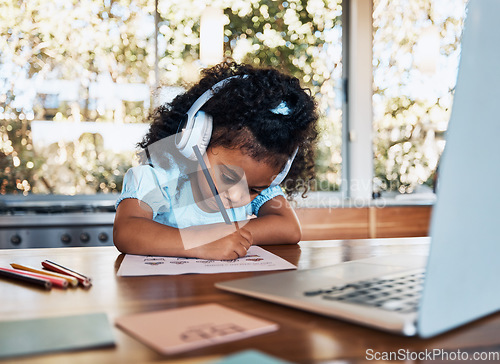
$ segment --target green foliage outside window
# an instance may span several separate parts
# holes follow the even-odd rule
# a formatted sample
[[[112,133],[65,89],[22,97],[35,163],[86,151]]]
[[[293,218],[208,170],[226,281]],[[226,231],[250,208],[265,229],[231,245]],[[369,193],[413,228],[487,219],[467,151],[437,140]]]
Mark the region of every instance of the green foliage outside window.
[[[9,0],[0,4],[0,116],[1,122],[0,169],[1,193],[84,193],[120,191],[122,174],[132,163],[131,158],[101,150],[92,138],[83,137],[71,143],[57,143],[41,150],[34,150],[30,126],[32,120],[43,118],[57,121],[110,121],[118,119],[127,122],[144,122],[148,110],[142,110],[132,103],[125,104],[121,110],[101,110],[92,106],[89,86],[103,75],[109,75],[114,83],[139,83],[154,84],[154,0],[90,0],[51,2],[40,0],[21,1]],[[317,96],[325,117],[323,128],[334,134],[320,142],[320,154],[338,163],[339,159],[340,121],[338,113],[332,112],[336,126],[332,126],[326,111],[332,109],[333,72],[340,72],[340,59],[329,61],[326,48],[330,30],[340,25],[340,6],[337,0],[291,0],[287,2],[268,1],[224,0],[210,2],[195,0],[178,1],[166,0],[159,2],[159,58],[160,80],[167,85],[184,85],[197,79],[199,67],[199,21],[203,8],[208,5],[224,9],[227,17],[225,52],[238,60],[264,66],[280,67],[296,76]],[[31,105],[15,106],[20,79],[52,79],[79,80],[79,102],[59,102],[57,109],[49,109],[44,103],[43,97]],[[337,186],[339,166],[328,161],[321,163],[320,174],[330,181],[328,186]],[[234,52],[244,42],[250,42],[251,48],[244,53],[240,47],[235,57]]]
[[[432,187],[433,180],[444,145],[444,135],[450,115],[460,50],[460,37],[462,31],[466,0],[442,0],[438,1],[424,0],[374,0],[374,52],[373,56],[374,70],[374,153],[375,175],[374,188],[375,192],[386,191],[396,191],[402,193],[411,193],[420,185],[425,183]],[[427,44],[419,44],[423,34],[430,29],[434,32],[438,42],[435,54],[430,55],[435,63],[435,69],[425,70],[419,62],[419,47],[426,48]]]
[[[103,150],[98,135],[84,136],[71,143],[57,143],[43,149],[34,150],[31,129],[32,120],[47,118],[55,121],[117,121],[131,123],[145,122],[148,111],[140,102],[125,102],[120,110],[98,108],[90,95],[90,84],[106,74],[116,84],[143,83],[154,86],[154,0],[104,0],[56,1],[34,0],[27,1],[7,0],[0,3],[0,193],[79,193],[116,192],[120,190],[123,173],[132,163],[131,157]],[[187,85],[197,79],[199,68],[199,20],[205,5],[222,8],[226,17],[224,50],[226,56],[255,65],[278,67],[298,77],[317,98],[322,115],[317,167],[320,189],[338,190],[340,184],[341,114],[340,82],[341,76],[341,0],[298,0],[282,1],[260,0],[161,0],[159,4],[159,66],[161,83],[174,86]],[[440,59],[457,59],[465,0],[374,0],[374,131],[375,189],[411,192],[421,183],[431,179],[443,146],[442,137],[449,115],[452,99],[450,90],[425,97],[408,91],[419,77],[412,59],[421,31],[430,25],[437,27],[440,37]],[[28,91],[34,85],[20,80],[43,80],[58,79],[78,81],[78,102],[59,101],[55,110],[46,105],[50,100],[41,95],[30,105],[17,103],[19,88]],[[451,90],[454,82],[447,82]]]

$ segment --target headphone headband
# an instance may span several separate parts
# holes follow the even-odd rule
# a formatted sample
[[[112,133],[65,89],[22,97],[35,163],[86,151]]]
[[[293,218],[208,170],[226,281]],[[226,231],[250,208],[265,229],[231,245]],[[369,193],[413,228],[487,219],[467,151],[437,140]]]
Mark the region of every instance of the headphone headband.
[[[287,161],[281,172],[278,174],[272,182],[270,186],[271,187],[281,184],[286,177],[290,169],[294,159],[298,151],[299,147],[298,148],[297,146],[292,155]]]
[[[232,79],[241,77],[246,78],[246,75],[242,76],[231,76],[216,83],[209,89],[202,94],[193,104],[190,108],[187,113],[187,119],[188,117],[187,123],[193,124],[194,118],[196,114],[206,102],[210,99]],[[186,130],[188,126],[186,123]]]

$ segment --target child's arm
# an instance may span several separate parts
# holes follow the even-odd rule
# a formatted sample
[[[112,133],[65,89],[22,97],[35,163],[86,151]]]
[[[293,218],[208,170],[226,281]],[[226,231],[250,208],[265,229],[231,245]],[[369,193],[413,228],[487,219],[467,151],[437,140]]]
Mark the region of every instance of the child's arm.
[[[155,222],[151,208],[140,200],[131,198],[121,201],[117,209],[114,224],[113,237],[114,244],[121,252],[130,254],[193,257],[207,259],[235,259],[245,255],[252,242],[252,236],[247,229],[243,228],[236,232],[233,225],[217,224],[212,226],[206,225],[182,230]],[[193,245],[202,244],[196,247],[189,249],[184,248],[183,239]]]
[[[284,196],[276,196],[262,205],[259,210],[258,217],[251,220],[243,226],[252,233],[253,239],[253,243],[257,245],[286,244],[295,244],[299,242],[301,238],[301,228],[297,217],[293,209]]]

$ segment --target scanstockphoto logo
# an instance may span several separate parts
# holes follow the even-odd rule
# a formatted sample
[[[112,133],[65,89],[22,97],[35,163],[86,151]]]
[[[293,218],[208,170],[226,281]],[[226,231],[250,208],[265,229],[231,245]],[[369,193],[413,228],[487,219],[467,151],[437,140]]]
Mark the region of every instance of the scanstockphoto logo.
[[[200,151],[199,158],[195,160],[187,159],[178,152],[176,142],[176,134],[162,139],[148,146],[144,153],[143,164],[148,164],[152,169],[146,170],[140,167],[132,169],[133,179],[138,194],[137,199],[148,206],[140,203],[143,208],[152,208],[154,216],[161,214],[165,224],[179,228],[182,242],[186,250],[210,243],[226,236],[236,231],[248,223],[249,215],[248,206],[251,201],[246,177],[242,168],[235,166],[211,166],[208,158],[204,151]],[[228,171],[231,171],[231,179],[227,180]]]
[[[446,350],[441,348],[427,349],[420,351],[412,351],[402,348],[395,351],[376,351],[373,349],[367,349],[365,357],[367,361],[445,361],[465,361],[463,362],[479,361],[496,362],[500,361],[500,351],[471,352],[458,350]]]
[[[286,178],[280,185],[286,189],[298,191],[296,197],[300,200],[302,192],[307,191],[305,195],[309,200],[313,201],[313,206],[317,208],[325,208],[329,209],[344,208],[362,208],[366,207],[375,208],[383,208],[387,206],[388,200],[384,198],[379,198],[373,199],[371,192],[369,198],[352,197],[348,197],[345,191],[331,191],[331,185],[326,179],[315,179],[305,180],[300,178],[296,179]],[[357,180],[354,179],[349,181],[342,179],[342,186],[350,185],[349,190],[351,194],[361,191],[372,191],[373,186],[370,182]]]

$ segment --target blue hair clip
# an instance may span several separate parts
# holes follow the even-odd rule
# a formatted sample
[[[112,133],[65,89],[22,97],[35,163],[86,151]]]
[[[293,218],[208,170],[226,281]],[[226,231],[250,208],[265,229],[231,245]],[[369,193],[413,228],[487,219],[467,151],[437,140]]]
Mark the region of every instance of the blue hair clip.
[[[285,101],[281,101],[281,103],[275,108],[269,111],[275,114],[285,115],[289,115],[291,111],[290,109]]]

